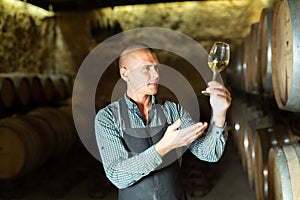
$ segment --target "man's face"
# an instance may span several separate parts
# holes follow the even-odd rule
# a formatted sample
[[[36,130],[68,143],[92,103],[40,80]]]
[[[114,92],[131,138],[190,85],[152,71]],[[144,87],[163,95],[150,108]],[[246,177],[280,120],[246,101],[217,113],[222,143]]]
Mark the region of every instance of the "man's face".
[[[157,93],[159,77],[159,73],[158,68],[159,62],[156,55],[152,52],[147,50],[138,50],[131,53],[126,56],[126,60],[124,66],[121,67],[120,71],[121,75],[124,75],[128,78],[126,79],[127,85],[128,93],[134,95],[153,95]]]

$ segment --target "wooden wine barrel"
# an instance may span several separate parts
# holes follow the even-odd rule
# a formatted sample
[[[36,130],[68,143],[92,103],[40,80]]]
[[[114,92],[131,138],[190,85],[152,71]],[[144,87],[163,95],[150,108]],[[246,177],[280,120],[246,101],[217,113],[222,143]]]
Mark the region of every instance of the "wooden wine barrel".
[[[53,130],[48,123],[41,119],[33,116],[28,115],[24,115],[21,119],[26,123],[34,128],[38,136],[40,145],[41,145],[40,150],[41,148],[41,156],[40,163],[44,163],[46,161],[54,155],[57,144],[56,137]]]
[[[50,78],[53,84],[54,88],[55,95],[54,96],[55,100],[62,100],[67,98],[68,96],[67,86],[65,80],[61,77],[63,76],[51,75]]]
[[[271,148],[269,152],[268,159],[268,198],[271,200],[296,200],[300,199],[300,194],[299,190],[300,186],[300,148],[299,144],[289,144],[291,145],[276,146]]]
[[[274,14],[272,26],[272,78],[274,94],[277,104],[280,109],[289,111],[298,112],[300,111],[300,100],[299,96],[300,92],[300,67],[299,69],[300,61],[300,15],[299,11],[300,9],[300,5],[299,1],[295,0],[281,0],[277,1],[274,9]]]
[[[254,164],[255,156],[255,142],[254,144],[257,129],[272,127],[273,123],[273,121],[272,117],[268,115],[264,115],[262,111],[258,109],[259,110],[253,110],[255,111],[249,113],[249,117],[247,127],[247,138],[248,142],[246,156],[245,154],[247,161],[247,172],[249,185],[250,185],[252,189],[254,186],[255,162]]]
[[[260,19],[258,29],[258,53],[257,57],[258,75],[258,86],[259,92],[261,96],[273,96],[272,73],[272,47],[271,49],[272,41],[272,24],[273,12],[273,8],[266,8],[261,11]]]
[[[244,83],[242,78],[243,68],[243,59],[244,43],[242,43],[237,46],[237,47],[234,58],[232,68],[232,72],[230,75],[232,82],[229,83],[232,87],[233,88],[238,91],[244,91]]]
[[[43,90],[44,98],[46,102],[46,103],[50,103],[54,101],[55,97],[55,87],[53,83],[53,82],[49,76],[43,75],[38,75],[38,77],[42,84]]]
[[[72,119],[61,111],[59,109],[50,107],[42,107],[36,109],[29,112],[28,115],[31,116],[37,117],[45,121],[53,130],[53,134],[55,135],[56,139],[56,148],[54,154],[57,155],[62,155],[67,152],[70,151],[75,141],[73,124],[70,124]]]
[[[243,70],[242,76],[242,80],[244,80],[244,91],[247,93],[251,93],[251,89],[253,84],[252,81],[252,77],[250,80],[249,77],[251,76],[247,75],[250,73],[251,75],[252,73],[250,66],[250,58],[251,60],[250,54],[250,50],[252,50],[248,47],[251,46],[251,41],[250,34],[249,34],[245,37],[244,42],[243,60],[243,66],[242,70]]]
[[[300,137],[300,113],[298,112],[294,112],[292,113],[291,122],[291,128],[294,134]]]
[[[249,53],[247,67],[247,72],[249,83],[249,87],[250,93],[254,94],[258,94],[258,79],[257,72],[258,68],[257,64],[257,60],[258,36],[258,27],[259,23],[255,23],[251,25],[251,28],[249,36],[249,46],[246,48],[249,48]]]
[[[25,74],[19,73],[4,73],[6,74],[1,74],[0,76],[2,80],[3,84],[9,84],[4,87],[6,87],[5,91],[2,91],[4,97],[2,98],[3,102],[6,102],[7,106],[8,107],[15,106],[18,104],[22,106],[27,106],[29,105],[31,101],[30,88],[30,83],[27,76]],[[13,89],[11,88],[13,85]]]
[[[31,75],[29,79],[30,81],[31,94],[32,100],[34,105],[38,105],[42,104],[45,98],[44,95],[43,86],[41,81],[38,75]]]
[[[228,111],[229,112],[229,116],[230,124],[231,124],[233,128],[232,129],[233,134],[232,134],[235,146],[236,146],[238,150],[240,148],[239,145],[238,140],[239,142],[239,137],[238,137],[241,133],[243,129],[244,125],[243,124],[243,111],[246,106],[246,103],[240,98],[233,98],[232,100],[232,104]]]
[[[74,146],[74,148],[81,147],[82,145],[81,141],[80,140],[79,136],[76,129],[75,123],[73,119],[72,107],[70,103],[69,105],[63,106],[62,106],[58,108],[60,112],[64,115],[65,115],[66,120],[68,121],[67,125],[69,130],[72,135],[72,138],[74,138],[74,145],[72,147]]]
[[[66,125],[68,129],[68,133],[69,132],[71,137],[74,139],[74,138],[77,134],[76,135],[76,130],[73,118],[72,109],[72,107],[70,106],[62,106],[58,108],[58,111],[63,117],[66,121],[67,122]]]
[[[66,96],[67,98],[71,96],[72,94],[72,88],[73,90],[72,86],[72,82],[71,78],[67,75],[59,74],[61,75],[56,75],[62,80],[64,87],[64,88],[66,92]]]
[[[253,126],[253,122],[257,116],[262,116],[262,111],[253,106],[248,106],[246,112],[246,114],[244,114],[244,121],[245,119],[244,126],[244,132],[240,142],[242,145],[242,151],[241,155],[242,163],[245,163],[245,169],[248,175],[249,171],[250,172],[249,168],[251,167],[251,159],[248,158],[249,153],[251,152],[251,140],[252,142],[251,135],[252,132],[251,127],[256,125],[254,124]]]
[[[13,79],[16,90],[17,95],[19,104],[22,106],[28,106],[31,102],[31,91],[30,84],[29,80],[27,76],[23,74],[12,74],[11,77]]]
[[[230,117],[231,123],[233,126],[233,136],[234,142],[237,148],[239,156],[241,160],[244,171],[246,168],[247,163],[246,165],[245,153],[247,149],[246,147],[245,149],[245,143],[247,143],[247,135],[245,134],[248,122],[247,111],[252,110],[250,109],[249,109],[247,104],[246,101],[245,101],[238,99],[233,99],[232,103],[232,107],[230,109]]]
[[[254,172],[256,199],[268,199],[268,154],[270,149],[275,146],[280,145],[280,146],[285,145],[296,143],[300,138],[292,133],[291,129],[287,125],[281,124],[277,124],[269,128],[263,128],[256,131],[254,142]]]
[[[235,112],[230,114],[231,122],[235,128],[233,128],[234,134],[234,140],[237,147],[238,151],[242,164],[244,170],[248,173],[252,173],[252,158],[251,156],[253,136],[253,129],[265,127],[271,126],[269,125],[273,123],[269,116],[264,116],[261,110],[255,106],[248,105],[245,101],[243,102],[233,100],[233,106]],[[237,106],[235,102],[239,102]],[[249,181],[249,183],[253,181]]]
[[[16,93],[13,80],[7,77],[1,75],[0,78],[0,100],[1,106],[5,108],[6,109],[8,109],[14,106],[17,100]]]
[[[8,117],[0,120],[0,150],[0,179],[8,179],[17,177],[30,171],[39,165],[41,149],[41,144],[40,146],[38,135],[35,129],[21,119],[16,117]]]

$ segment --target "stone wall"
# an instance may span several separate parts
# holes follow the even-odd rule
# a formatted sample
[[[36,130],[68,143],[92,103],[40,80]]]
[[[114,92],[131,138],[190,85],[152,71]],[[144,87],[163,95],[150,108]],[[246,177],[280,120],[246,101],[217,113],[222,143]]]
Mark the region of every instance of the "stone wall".
[[[56,44],[55,59],[56,61],[57,71],[64,74],[68,74],[75,77],[77,71],[84,59],[91,50],[101,41],[112,35],[108,33],[107,29],[109,21],[109,15],[103,10],[92,10],[94,11],[70,12],[58,12],[56,15],[57,20],[56,29],[56,37],[57,35]],[[100,33],[96,33],[94,32],[100,29]]]
[[[236,0],[234,1],[211,1],[189,2],[166,3],[145,5],[123,6],[99,9],[85,12],[65,12],[57,13],[57,24],[56,31],[57,35],[56,52],[56,62],[57,70],[66,73],[76,74],[76,72],[86,55],[98,44],[105,39],[119,32],[141,27],[162,27],[171,29],[185,34],[191,37],[201,44],[207,50],[214,40],[223,40],[229,42],[232,46],[233,51],[237,43],[241,43],[250,30],[251,24],[259,21],[260,12],[263,8],[271,5],[273,0],[265,1],[242,1]]]
[[[0,0],[0,68],[0,72],[16,72],[53,73],[55,70],[55,62],[54,58],[55,48],[55,14],[19,1]]]
[[[1,43],[0,50],[1,72],[18,71],[25,71],[45,73],[63,73],[75,76],[77,71],[85,57],[98,43],[118,32],[140,27],[163,27],[184,33],[199,42],[204,48],[208,49],[213,41],[218,40],[224,40],[232,44],[233,50],[237,43],[241,42],[249,32],[251,24],[258,21],[260,13],[263,8],[271,5],[273,1],[261,1],[257,0],[253,1],[212,1],[190,2],[166,3],[146,5],[122,6],[111,8],[106,8],[89,11],[64,12],[54,13],[42,10],[19,1],[0,0],[0,33]]]
[[[224,40],[233,44],[233,46],[237,43],[241,42],[245,36],[249,33],[251,24],[259,21],[259,17],[262,9],[272,5],[273,0],[265,1],[256,0],[248,1],[233,0],[231,1],[201,1],[169,3],[165,3],[149,5],[141,5],[116,7],[111,10],[111,15],[120,23],[123,30],[127,30],[139,27],[155,26],[168,28],[185,34],[193,38],[206,48],[210,46],[211,42],[217,40]]]

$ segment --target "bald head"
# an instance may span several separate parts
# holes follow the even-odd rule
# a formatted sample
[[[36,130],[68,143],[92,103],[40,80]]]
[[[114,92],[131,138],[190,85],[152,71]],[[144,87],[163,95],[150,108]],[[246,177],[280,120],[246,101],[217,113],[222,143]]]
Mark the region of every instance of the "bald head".
[[[134,44],[125,48],[121,53],[119,60],[119,72],[121,77],[127,84],[127,95],[136,101],[141,101],[145,96],[152,95],[156,94],[158,89],[159,73],[158,68],[159,62],[155,53],[152,48],[144,44]]]
[[[120,55],[119,62],[119,68],[130,65],[130,61],[131,62],[134,60],[139,58],[138,54],[143,53],[148,53],[152,54],[156,56],[154,50],[150,47],[148,45],[141,43],[137,43],[139,44],[132,44],[123,49]]]

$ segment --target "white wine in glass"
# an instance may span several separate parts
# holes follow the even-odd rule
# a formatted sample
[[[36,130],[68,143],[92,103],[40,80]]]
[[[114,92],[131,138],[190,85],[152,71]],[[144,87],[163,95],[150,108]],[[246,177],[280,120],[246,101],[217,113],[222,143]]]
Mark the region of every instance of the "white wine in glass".
[[[216,80],[217,74],[224,70],[228,64],[229,63],[230,53],[230,45],[224,42],[219,41],[214,43],[208,55],[208,65],[212,71],[213,73],[213,75],[212,80]],[[203,92],[202,90],[202,94],[209,96],[210,94],[210,93],[204,90]]]

